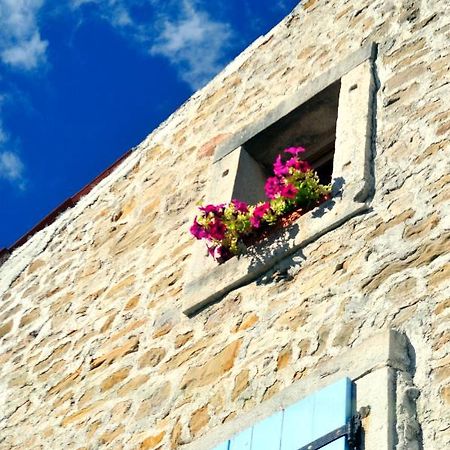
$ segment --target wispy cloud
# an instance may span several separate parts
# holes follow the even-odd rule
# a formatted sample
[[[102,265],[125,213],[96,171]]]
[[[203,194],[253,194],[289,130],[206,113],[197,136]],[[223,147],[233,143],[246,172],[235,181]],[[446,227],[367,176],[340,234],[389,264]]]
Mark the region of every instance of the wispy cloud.
[[[136,44],[153,56],[161,56],[168,60],[176,70],[179,77],[195,90],[201,87],[220,71],[225,62],[225,53],[231,45],[234,37],[233,29],[230,24],[213,17],[206,9],[201,0],[71,0],[72,8],[76,9],[88,4],[95,5],[95,10],[103,19],[107,20],[128,38],[132,38]],[[143,7],[151,7],[153,11],[146,21],[134,12]]]
[[[69,0],[73,11],[85,5],[89,4],[97,6],[97,11],[102,18],[110,22],[113,26],[118,27],[133,26],[134,24],[129,12],[130,8],[136,5],[143,4],[151,0]]]
[[[44,3],[44,0],[0,0],[0,62],[3,66],[28,72],[33,71],[46,63],[46,53],[48,42],[41,37],[38,22],[38,15]],[[0,94],[0,181],[5,181],[10,183],[20,190],[26,189],[25,166],[17,151],[17,139],[12,139],[5,129],[2,119],[2,111],[6,96]]]
[[[2,119],[2,109],[7,97],[0,94],[0,181],[6,181],[10,183],[20,190],[26,190],[26,180],[24,175],[25,171],[25,167],[17,151],[17,145],[11,138],[4,127]]]
[[[0,180],[6,180],[21,190],[25,190],[26,185],[26,181],[24,177],[24,165],[17,152],[8,149],[10,142],[8,135],[4,130],[1,120],[0,122]]]
[[[181,78],[185,81],[194,89],[200,88],[223,67],[225,52],[228,48],[233,37],[233,32],[230,25],[213,19],[206,11],[199,8],[198,4],[192,1],[185,0],[182,5],[180,17],[174,18],[167,14],[163,15],[158,22],[157,32],[154,43],[150,48],[151,54],[165,56],[177,70]]]
[[[0,0],[0,58],[3,63],[13,67],[25,70],[31,70],[36,68],[46,60],[46,50],[48,45],[47,41],[42,39],[38,25],[37,16],[43,4],[44,0]]]
[[[19,156],[15,153],[8,151],[0,151],[0,177],[12,182],[16,183],[17,181],[19,187],[24,187],[23,182],[23,176],[24,166]]]

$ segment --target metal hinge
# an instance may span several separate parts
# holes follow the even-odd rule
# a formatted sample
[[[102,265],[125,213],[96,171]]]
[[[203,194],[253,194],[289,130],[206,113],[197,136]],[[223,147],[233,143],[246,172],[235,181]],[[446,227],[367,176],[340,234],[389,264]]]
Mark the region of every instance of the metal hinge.
[[[361,428],[362,418],[366,417],[368,411],[364,410],[357,413],[344,425],[312,442],[306,445],[297,450],[318,450],[340,438],[346,436],[349,447],[349,450],[359,450],[361,442]]]

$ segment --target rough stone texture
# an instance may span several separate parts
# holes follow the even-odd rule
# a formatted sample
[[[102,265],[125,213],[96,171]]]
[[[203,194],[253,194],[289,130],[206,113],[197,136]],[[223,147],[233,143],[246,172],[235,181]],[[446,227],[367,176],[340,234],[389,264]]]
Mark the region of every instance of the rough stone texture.
[[[333,0],[326,2],[311,0],[300,3],[289,17],[250,48],[153,132],[118,168],[72,208],[14,252],[0,268],[0,449],[119,448],[178,448],[197,439],[222,424],[244,415],[272,395],[270,401],[295,381],[301,383],[319,362],[333,364],[341,355],[382,328],[395,328],[409,336],[412,368],[402,380],[405,396],[397,402],[396,447],[405,448],[444,449],[450,445],[449,412],[450,357],[449,308],[449,144],[450,122],[448,106],[450,57],[447,0],[402,0],[397,2]],[[376,115],[372,172],[375,185],[369,209],[318,238],[246,286],[238,288],[191,319],[182,314],[183,290],[193,246],[187,229],[197,204],[206,194],[206,180],[216,145],[255,122],[302,86],[369,41],[378,41]],[[405,417],[417,417],[417,428],[403,427]],[[107,390],[104,382],[118,373]]]

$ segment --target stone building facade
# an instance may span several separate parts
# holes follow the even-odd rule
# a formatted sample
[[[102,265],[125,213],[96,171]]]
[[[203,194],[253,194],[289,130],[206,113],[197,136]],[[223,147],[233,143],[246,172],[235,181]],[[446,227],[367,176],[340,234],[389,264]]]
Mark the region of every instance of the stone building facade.
[[[353,379],[364,396],[360,404],[372,408],[365,420],[366,448],[439,450],[450,447],[449,221],[450,47],[449,2],[410,0],[389,1],[309,0],[300,3],[278,26],[262,37],[146,138],[114,171],[71,208],[13,252],[0,268],[0,449],[210,449],[252,422],[343,376]],[[359,120],[365,120],[352,145],[365,151],[359,177],[365,188],[353,192],[354,212],[327,223],[333,208],[316,219],[319,228],[302,241],[289,237],[288,251],[272,259],[258,271],[232,262],[232,272],[196,263],[195,244],[188,231],[198,201],[207,199],[218,180],[213,175],[216,156],[227,147],[240,146],[276,118],[288,112],[292,98],[301,106],[301,94],[323,82],[322,90],[333,81],[327,74],[339,76],[342,96],[364,85],[367,104],[339,110],[335,147],[347,148]],[[370,79],[344,84],[361,64],[368,66]],[[351,183],[335,192],[344,198]],[[252,275],[235,280],[241,269]],[[298,234],[310,225],[300,222]],[[198,273],[209,281],[202,286]],[[341,168],[355,161],[352,156]]]

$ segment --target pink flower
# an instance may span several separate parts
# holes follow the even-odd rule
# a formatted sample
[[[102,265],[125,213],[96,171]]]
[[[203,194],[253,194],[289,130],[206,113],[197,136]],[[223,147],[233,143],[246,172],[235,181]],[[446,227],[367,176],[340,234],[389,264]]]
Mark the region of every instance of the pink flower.
[[[302,172],[309,172],[307,171],[312,170],[312,166],[306,161],[299,161],[299,165],[298,170],[300,170]]]
[[[265,192],[268,198],[271,199],[275,198],[277,194],[279,194],[283,186],[282,182],[279,178],[275,177],[269,177],[266,182],[265,185]]]
[[[197,222],[197,216],[196,218],[195,216],[193,225],[190,228],[190,233],[197,239],[208,238],[210,234],[206,231],[204,227]]]
[[[216,240],[220,240],[224,239],[226,230],[226,226],[221,220],[216,218],[214,221],[209,224],[209,233],[211,238]]]
[[[295,198],[297,193],[298,193],[298,190],[294,185],[290,184],[286,184],[282,189],[280,193],[282,197],[293,199]]]
[[[207,214],[211,212],[215,214],[221,214],[225,205],[224,204],[214,205],[210,204],[202,207],[199,207],[199,209]]]
[[[240,201],[236,199],[233,199],[232,202],[238,212],[244,213],[248,212],[248,204],[245,202]]]
[[[282,162],[281,155],[278,155],[275,162],[273,166],[274,170],[274,174],[278,176],[282,176],[288,174],[289,172],[289,168]]]
[[[255,228],[259,228],[262,219],[264,215],[270,209],[270,205],[267,201],[263,204],[255,207],[252,217],[250,217],[250,221],[251,225]]]
[[[224,260],[227,256],[227,250],[221,245],[214,245],[212,246],[207,246],[209,255],[213,257],[216,261],[223,262],[224,262]]]
[[[291,147],[287,148],[283,151],[290,154],[296,156],[300,153],[304,153],[306,150],[305,148],[301,147]]]
[[[299,170],[301,165],[302,160],[301,162],[297,157],[291,157],[286,163],[286,167],[289,168],[293,167],[295,169]]]

